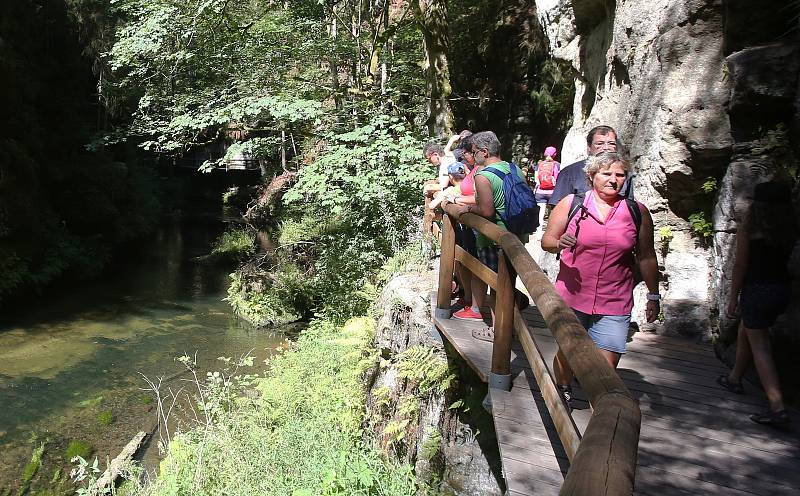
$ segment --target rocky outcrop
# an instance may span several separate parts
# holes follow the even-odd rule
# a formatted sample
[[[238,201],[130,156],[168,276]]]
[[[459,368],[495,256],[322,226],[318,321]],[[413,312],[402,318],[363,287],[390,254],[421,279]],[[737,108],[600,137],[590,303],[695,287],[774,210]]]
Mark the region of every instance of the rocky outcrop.
[[[795,39],[775,44],[777,18],[771,25],[763,19],[777,16],[774,11],[755,12],[747,2],[712,0],[656,0],[649,2],[628,2],[609,0],[537,0],[537,9],[554,57],[569,61],[578,73],[572,126],[563,145],[562,163],[569,164],[585,155],[585,135],[594,125],[607,124],[616,128],[634,163],[636,198],[647,204],[654,216],[660,264],[663,268],[663,323],[655,327],[656,331],[710,338],[711,330],[725,332],[727,322],[720,327],[721,302],[726,302],[733,244],[738,219],[754,184],[769,177],[774,169],[769,163],[776,147],[762,146],[779,122],[797,122],[798,53]],[[638,286],[634,319],[643,321],[643,286]],[[747,49],[748,43],[761,43],[769,39],[765,32],[773,33],[770,45]],[[540,263],[554,273],[553,262],[544,255]],[[751,20],[759,29],[737,29]],[[798,125],[787,128],[796,134]]]
[[[452,372],[456,366],[444,351],[444,345],[430,320],[430,292],[435,283],[430,273],[408,273],[396,277],[387,284],[376,306],[379,315],[375,343],[380,353],[379,362],[369,372],[367,379],[369,385],[365,430],[387,454],[412,464],[418,478],[438,487],[443,494],[463,494],[502,495],[495,473],[478,443],[477,433],[463,408],[465,391],[469,386],[464,374]],[[488,415],[476,405],[471,415]],[[483,437],[489,435],[491,428],[481,429]]]

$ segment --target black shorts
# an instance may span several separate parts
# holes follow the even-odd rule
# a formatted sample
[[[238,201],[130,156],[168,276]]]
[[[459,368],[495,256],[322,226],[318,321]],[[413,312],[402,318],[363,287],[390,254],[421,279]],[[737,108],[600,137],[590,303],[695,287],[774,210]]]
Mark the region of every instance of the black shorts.
[[[472,256],[477,258],[476,239],[473,229],[465,225],[458,223],[454,223],[455,239],[456,237],[456,244],[460,246]]]
[[[791,297],[791,286],[787,283],[753,283],[744,285],[740,297],[740,310],[744,326],[749,329],[766,329],[772,326],[778,318],[787,308]]]

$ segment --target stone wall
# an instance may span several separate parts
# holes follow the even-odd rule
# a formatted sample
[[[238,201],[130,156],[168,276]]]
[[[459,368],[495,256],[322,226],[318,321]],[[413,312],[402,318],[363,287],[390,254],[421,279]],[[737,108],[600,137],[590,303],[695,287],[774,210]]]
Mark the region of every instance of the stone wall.
[[[647,205],[654,215],[658,256],[663,270],[662,285],[664,322],[653,327],[657,332],[678,333],[706,339],[718,330],[726,333],[730,323],[719,321],[728,286],[733,242],[737,222],[753,184],[772,174],[769,166],[763,167],[771,152],[753,145],[782,119],[796,120],[797,67],[796,29],[780,31],[761,18],[776,17],[779,1],[771,10],[738,1],[706,0],[653,0],[646,2],[603,0],[536,0],[538,14],[548,38],[553,57],[569,61],[578,73],[573,112],[574,123],[563,144],[562,163],[569,164],[584,156],[586,131],[602,123],[616,128],[634,163],[636,197]],[[635,321],[643,322],[644,284],[636,289]],[[704,236],[692,229],[691,219],[713,221],[713,227]],[[554,274],[554,261],[544,253],[540,262]],[[790,33],[774,46],[776,33]],[[756,43],[773,43],[762,48],[746,48]]]

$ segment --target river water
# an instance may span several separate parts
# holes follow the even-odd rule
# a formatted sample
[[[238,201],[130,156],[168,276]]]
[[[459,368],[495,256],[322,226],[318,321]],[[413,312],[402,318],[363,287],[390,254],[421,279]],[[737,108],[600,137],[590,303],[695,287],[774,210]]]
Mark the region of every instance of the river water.
[[[33,481],[33,487],[68,486],[65,474],[70,468],[64,452],[72,440],[88,444],[99,459],[113,458],[137,431],[155,426],[156,410],[152,394],[142,390],[148,386],[142,376],[153,379],[174,377],[164,388],[192,387],[179,373],[186,368],[174,358],[186,354],[198,357],[200,375],[225,367],[216,357],[238,357],[249,352],[255,356],[255,372],[264,367],[263,362],[284,339],[278,333],[250,328],[236,319],[224,299],[231,268],[207,265],[193,261],[194,257],[208,253],[210,245],[225,227],[220,221],[173,222],[160,228],[151,239],[130,248],[108,277],[40,301],[9,324],[0,325],[0,495],[7,488],[19,488],[24,467],[35,449],[45,442],[43,464]]]

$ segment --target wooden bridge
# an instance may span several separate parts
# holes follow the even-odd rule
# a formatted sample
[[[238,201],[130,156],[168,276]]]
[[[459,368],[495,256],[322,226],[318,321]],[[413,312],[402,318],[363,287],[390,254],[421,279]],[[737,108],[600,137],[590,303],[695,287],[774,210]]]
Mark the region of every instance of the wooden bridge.
[[[516,236],[477,215],[465,214],[457,219],[495,240],[502,249],[496,274],[455,244],[452,224],[457,216],[451,204],[442,219],[440,280],[433,301],[433,320],[436,327],[481,379],[487,382],[508,495],[568,494],[573,495],[698,495],[800,495],[800,435],[796,427],[781,431],[752,423],[747,415],[767,409],[763,392],[751,385],[744,396],[731,393],[715,384],[716,377],[728,371],[707,345],[644,333],[634,334],[616,372],[602,358],[590,338]],[[495,336],[493,344],[473,338],[470,331],[484,327],[482,323],[451,319],[451,282],[455,262],[463,264],[495,290]],[[575,389],[574,411],[568,412],[554,385],[551,364],[558,347],[564,352],[581,386]],[[514,305],[514,285],[518,275],[535,304],[521,312]]]

